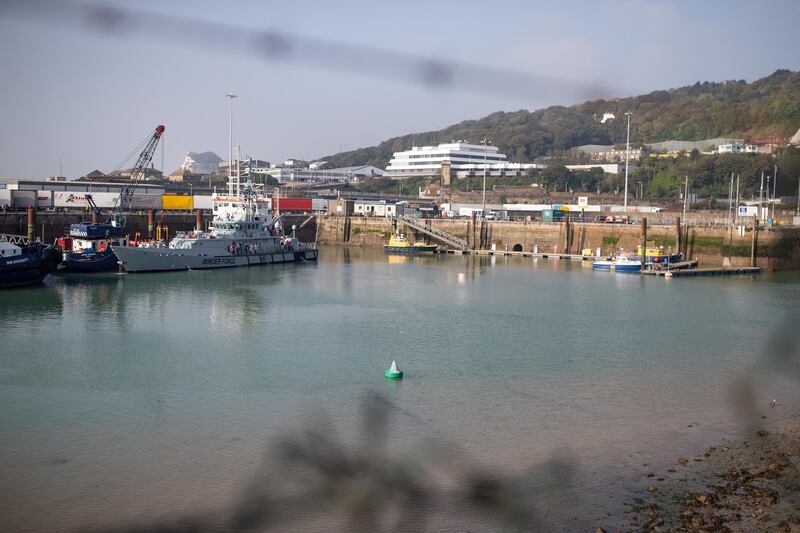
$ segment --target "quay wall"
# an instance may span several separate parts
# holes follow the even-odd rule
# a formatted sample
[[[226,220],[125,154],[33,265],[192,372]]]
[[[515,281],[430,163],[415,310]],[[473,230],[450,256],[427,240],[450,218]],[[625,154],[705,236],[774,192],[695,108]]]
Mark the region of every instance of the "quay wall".
[[[634,251],[641,241],[641,225],[570,223],[571,241],[567,249],[568,237],[566,223],[499,221],[488,221],[483,249],[489,249],[493,243],[498,251],[503,251],[507,245],[510,251],[518,244],[523,251],[530,252],[536,244],[540,252],[581,253],[581,249],[591,249],[593,254],[599,246],[602,255],[612,254],[619,249]],[[748,230],[743,237],[723,226],[688,226],[688,233],[685,237],[685,247],[688,258],[697,258],[705,267],[722,265],[724,256],[728,255],[732,266],[750,266],[752,232]],[[393,231],[391,219],[363,217],[331,217],[320,217],[318,237],[319,243],[366,247],[382,247]],[[756,247],[757,265],[767,270],[800,270],[800,229],[784,227],[758,231]],[[431,225],[466,240],[472,248],[481,248],[480,221],[473,225],[473,220],[431,219]],[[676,250],[678,241],[676,225],[652,225],[648,223],[647,238],[666,249]],[[424,240],[425,235],[416,235],[401,224],[400,230],[411,238]]]
[[[488,221],[483,242],[480,237],[480,221],[475,224],[470,220],[431,219],[432,226],[467,240],[471,248],[490,248],[493,243],[498,251],[513,250],[516,245],[529,252],[537,245],[540,252],[580,253],[582,249],[601,250],[602,255],[612,254],[620,248],[634,251],[641,240],[641,229],[639,225],[572,223],[569,237],[565,223],[510,221]],[[393,230],[391,219],[354,216],[350,217],[293,215],[281,217],[288,234],[293,224],[298,226],[298,238],[307,242],[364,247],[383,247]],[[705,266],[722,265],[724,256],[729,256],[732,266],[749,266],[752,234],[749,230],[742,236],[721,225],[709,226],[689,226],[686,247],[687,257],[696,258]],[[800,270],[800,227],[780,227],[757,233],[757,266],[770,270]],[[45,242],[51,242],[65,234],[70,224],[87,220],[86,214],[38,211],[35,222],[35,236]],[[194,229],[195,213],[155,212],[155,223],[168,226],[170,234]],[[648,216],[648,240],[674,251],[677,245],[676,225],[653,225]],[[25,212],[0,212],[0,233],[27,235],[27,221]],[[147,235],[147,219],[145,212],[127,215],[128,235]],[[416,235],[401,225],[401,230],[413,239],[425,240],[425,235]],[[205,223],[210,222],[210,213],[205,213]]]
[[[34,227],[35,237],[46,243],[53,243],[56,238],[66,235],[70,225],[74,223],[85,222],[90,218],[81,213],[57,213],[46,211],[38,211],[36,215]],[[175,213],[155,211],[155,225],[167,225],[169,236],[174,235],[176,231],[190,231],[195,229],[196,215],[191,212]],[[4,233],[27,236],[27,217],[25,212],[7,212],[0,214],[0,233]],[[145,212],[128,214],[126,223],[127,235],[133,237],[139,232],[144,239],[147,235],[147,216]],[[302,241],[315,241],[317,220],[313,219],[298,231],[298,235]],[[291,230],[292,225],[301,226],[309,217],[300,215],[282,216],[282,221],[288,234]],[[210,212],[204,212],[204,221],[206,229],[211,219]]]

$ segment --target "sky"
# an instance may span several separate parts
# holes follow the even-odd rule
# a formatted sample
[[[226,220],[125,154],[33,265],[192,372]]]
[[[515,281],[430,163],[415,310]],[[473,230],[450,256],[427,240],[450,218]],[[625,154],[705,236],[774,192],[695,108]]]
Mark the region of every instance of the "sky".
[[[187,152],[213,151],[226,159],[229,145],[229,91],[240,95],[233,105],[233,138],[243,154],[277,163],[289,157],[312,160],[344,150],[374,145],[389,137],[437,129],[494,112],[575,104],[590,98],[630,96],[702,81],[761,78],[780,68],[800,70],[795,38],[800,5],[796,0],[754,2],[609,0],[548,2],[403,1],[241,1],[171,0],[108,1],[94,4],[153,14],[143,32],[112,24],[103,30],[68,15],[79,12],[69,5],[0,0],[0,178],[43,178],[60,173],[74,179],[94,170],[111,171],[160,123],[167,130],[152,162],[169,173],[179,166]],[[321,41],[335,59],[267,55],[237,44],[244,33],[264,30]],[[486,66],[502,72],[467,66],[452,85],[423,84],[394,62],[396,52],[428,61]],[[189,36],[173,29],[170,17],[213,24]],[[365,50],[387,50],[377,61]],[[517,74],[532,77],[532,82],[519,83]],[[284,43],[270,41],[273,52]],[[68,6],[64,14],[53,6]]]

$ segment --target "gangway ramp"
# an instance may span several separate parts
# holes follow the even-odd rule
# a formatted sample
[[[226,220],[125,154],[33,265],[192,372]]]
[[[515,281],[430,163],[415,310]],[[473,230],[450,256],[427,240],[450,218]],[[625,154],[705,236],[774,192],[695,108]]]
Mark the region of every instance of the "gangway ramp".
[[[421,220],[403,215],[398,215],[395,220],[403,223],[414,230],[424,234],[445,245],[456,250],[465,251],[468,249],[468,243],[464,240],[457,237],[445,231],[435,228]]]

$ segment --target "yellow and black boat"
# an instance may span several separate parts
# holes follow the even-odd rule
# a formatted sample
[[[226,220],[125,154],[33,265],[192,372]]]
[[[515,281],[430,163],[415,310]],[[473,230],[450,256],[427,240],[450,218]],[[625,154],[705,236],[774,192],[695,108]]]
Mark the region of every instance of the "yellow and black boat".
[[[384,247],[385,252],[390,253],[416,254],[427,253],[432,253],[437,250],[437,245],[433,244],[427,244],[421,241],[414,242],[413,244],[406,239],[402,234],[395,234],[397,235],[392,235],[388,243]]]

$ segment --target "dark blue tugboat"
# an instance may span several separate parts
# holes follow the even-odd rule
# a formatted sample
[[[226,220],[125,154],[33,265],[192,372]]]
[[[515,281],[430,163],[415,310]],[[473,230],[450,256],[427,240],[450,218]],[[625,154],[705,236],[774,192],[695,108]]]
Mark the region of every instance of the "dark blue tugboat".
[[[116,256],[111,249],[111,245],[120,246],[127,246],[127,239],[123,234],[125,227],[104,223],[100,224],[80,223],[71,225],[68,237],[59,238],[57,242],[65,251],[61,268],[66,271],[87,273],[117,271],[118,261]]]
[[[110,215],[104,222],[80,223],[70,225],[68,236],[58,238],[57,243],[64,251],[64,257],[61,269],[68,272],[92,273],[114,271],[118,270],[118,259],[111,247],[125,247],[128,243],[125,234],[126,219],[125,214],[131,204],[135,192],[132,183],[121,190],[119,198]],[[160,124],[151,135],[142,142],[144,148],[131,172],[131,182],[134,182],[144,175],[144,170],[150,162],[159,140],[166,128]],[[89,193],[84,196],[97,220],[103,220],[103,215]]]
[[[0,235],[0,288],[16,287],[41,283],[48,274],[55,272],[62,259],[61,249],[56,246],[44,244],[40,242],[31,242],[23,236]]]

